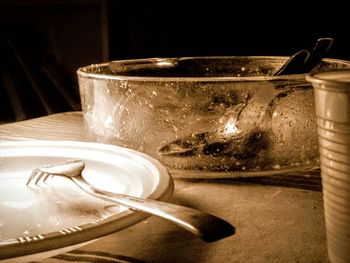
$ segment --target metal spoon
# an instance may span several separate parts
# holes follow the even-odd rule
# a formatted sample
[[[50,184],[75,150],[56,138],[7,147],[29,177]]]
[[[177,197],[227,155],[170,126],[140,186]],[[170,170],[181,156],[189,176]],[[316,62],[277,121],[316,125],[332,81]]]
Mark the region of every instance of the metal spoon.
[[[312,51],[310,52],[306,50],[302,50],[293,55],[278,71],[274,73],[274,77],[275,76],[294,74],[302,74],[307,73],[313,70],[321,61],[332,45],[334,39],[330,38],[319,38],[316,43]]]

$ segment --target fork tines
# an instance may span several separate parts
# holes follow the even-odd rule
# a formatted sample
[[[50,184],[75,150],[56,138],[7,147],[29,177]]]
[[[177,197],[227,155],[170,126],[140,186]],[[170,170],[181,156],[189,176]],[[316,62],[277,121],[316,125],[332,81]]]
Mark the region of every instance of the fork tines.
[[[35,168],[31,174],[31,175],[28,180],[27,179],[26,185],[28,185],[32,182],[34,182],[34,185],[37,185],[41,179],[42,182],[44,182],[52,175]]]

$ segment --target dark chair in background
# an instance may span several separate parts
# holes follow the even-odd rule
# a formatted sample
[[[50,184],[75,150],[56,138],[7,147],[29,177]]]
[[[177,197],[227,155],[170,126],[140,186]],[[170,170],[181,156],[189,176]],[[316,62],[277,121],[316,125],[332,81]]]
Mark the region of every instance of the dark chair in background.
[[[0,105],[0,118],[2,122],[18,121],[59,112],[75,110],[80,110],[79,98],[71,78],[62,66],[55,59],[54,55],[50,53],[46,41],[39,36],[35,36],[35,32],[31,32],[31,37],[27,36],[27,41],[23,41],[19,39],[8,37],[0,39],[0,52],[1,56],[0,67],[1,83],[0,96],[1,100]],[[27,35],[23,31],[22,36]]]
[[[81,109],[76,73],[79,67],[108,60],[107,33],[106,28],[107,22],[105,13],[106,7],[106,1],[58,1],[47,1],[43,0],[29,1],[13,0],[13,1],[0,1],[0,123],[4,123],[23,120],[65,111],[75,111]]]

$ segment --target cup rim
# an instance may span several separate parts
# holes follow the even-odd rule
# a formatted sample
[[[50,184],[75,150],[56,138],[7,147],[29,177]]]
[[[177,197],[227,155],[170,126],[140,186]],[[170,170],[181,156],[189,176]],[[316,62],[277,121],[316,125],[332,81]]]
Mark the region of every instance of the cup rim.
[[[337,69],[339,70],[334,70],[322,72],[318,72],[310,73],[306,75],[306,79],[307,81],[313,83],[311,84],[316,84],[317,88],[330,89],[335,86],[339,88],[340,87],[350,87],[350,69]]]

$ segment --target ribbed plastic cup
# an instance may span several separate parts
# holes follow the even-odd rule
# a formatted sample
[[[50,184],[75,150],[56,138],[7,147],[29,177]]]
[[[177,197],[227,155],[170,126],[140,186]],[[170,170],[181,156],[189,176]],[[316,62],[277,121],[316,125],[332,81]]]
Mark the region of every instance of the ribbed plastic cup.
[[[341,70],[311,74],[307,75],[306,80],[312,83],[314,88],[315,106],[318,130],[321,170],[323,190],[324,209],[327,235],[328,255],[331,262],[350,262],[350,70]]]

